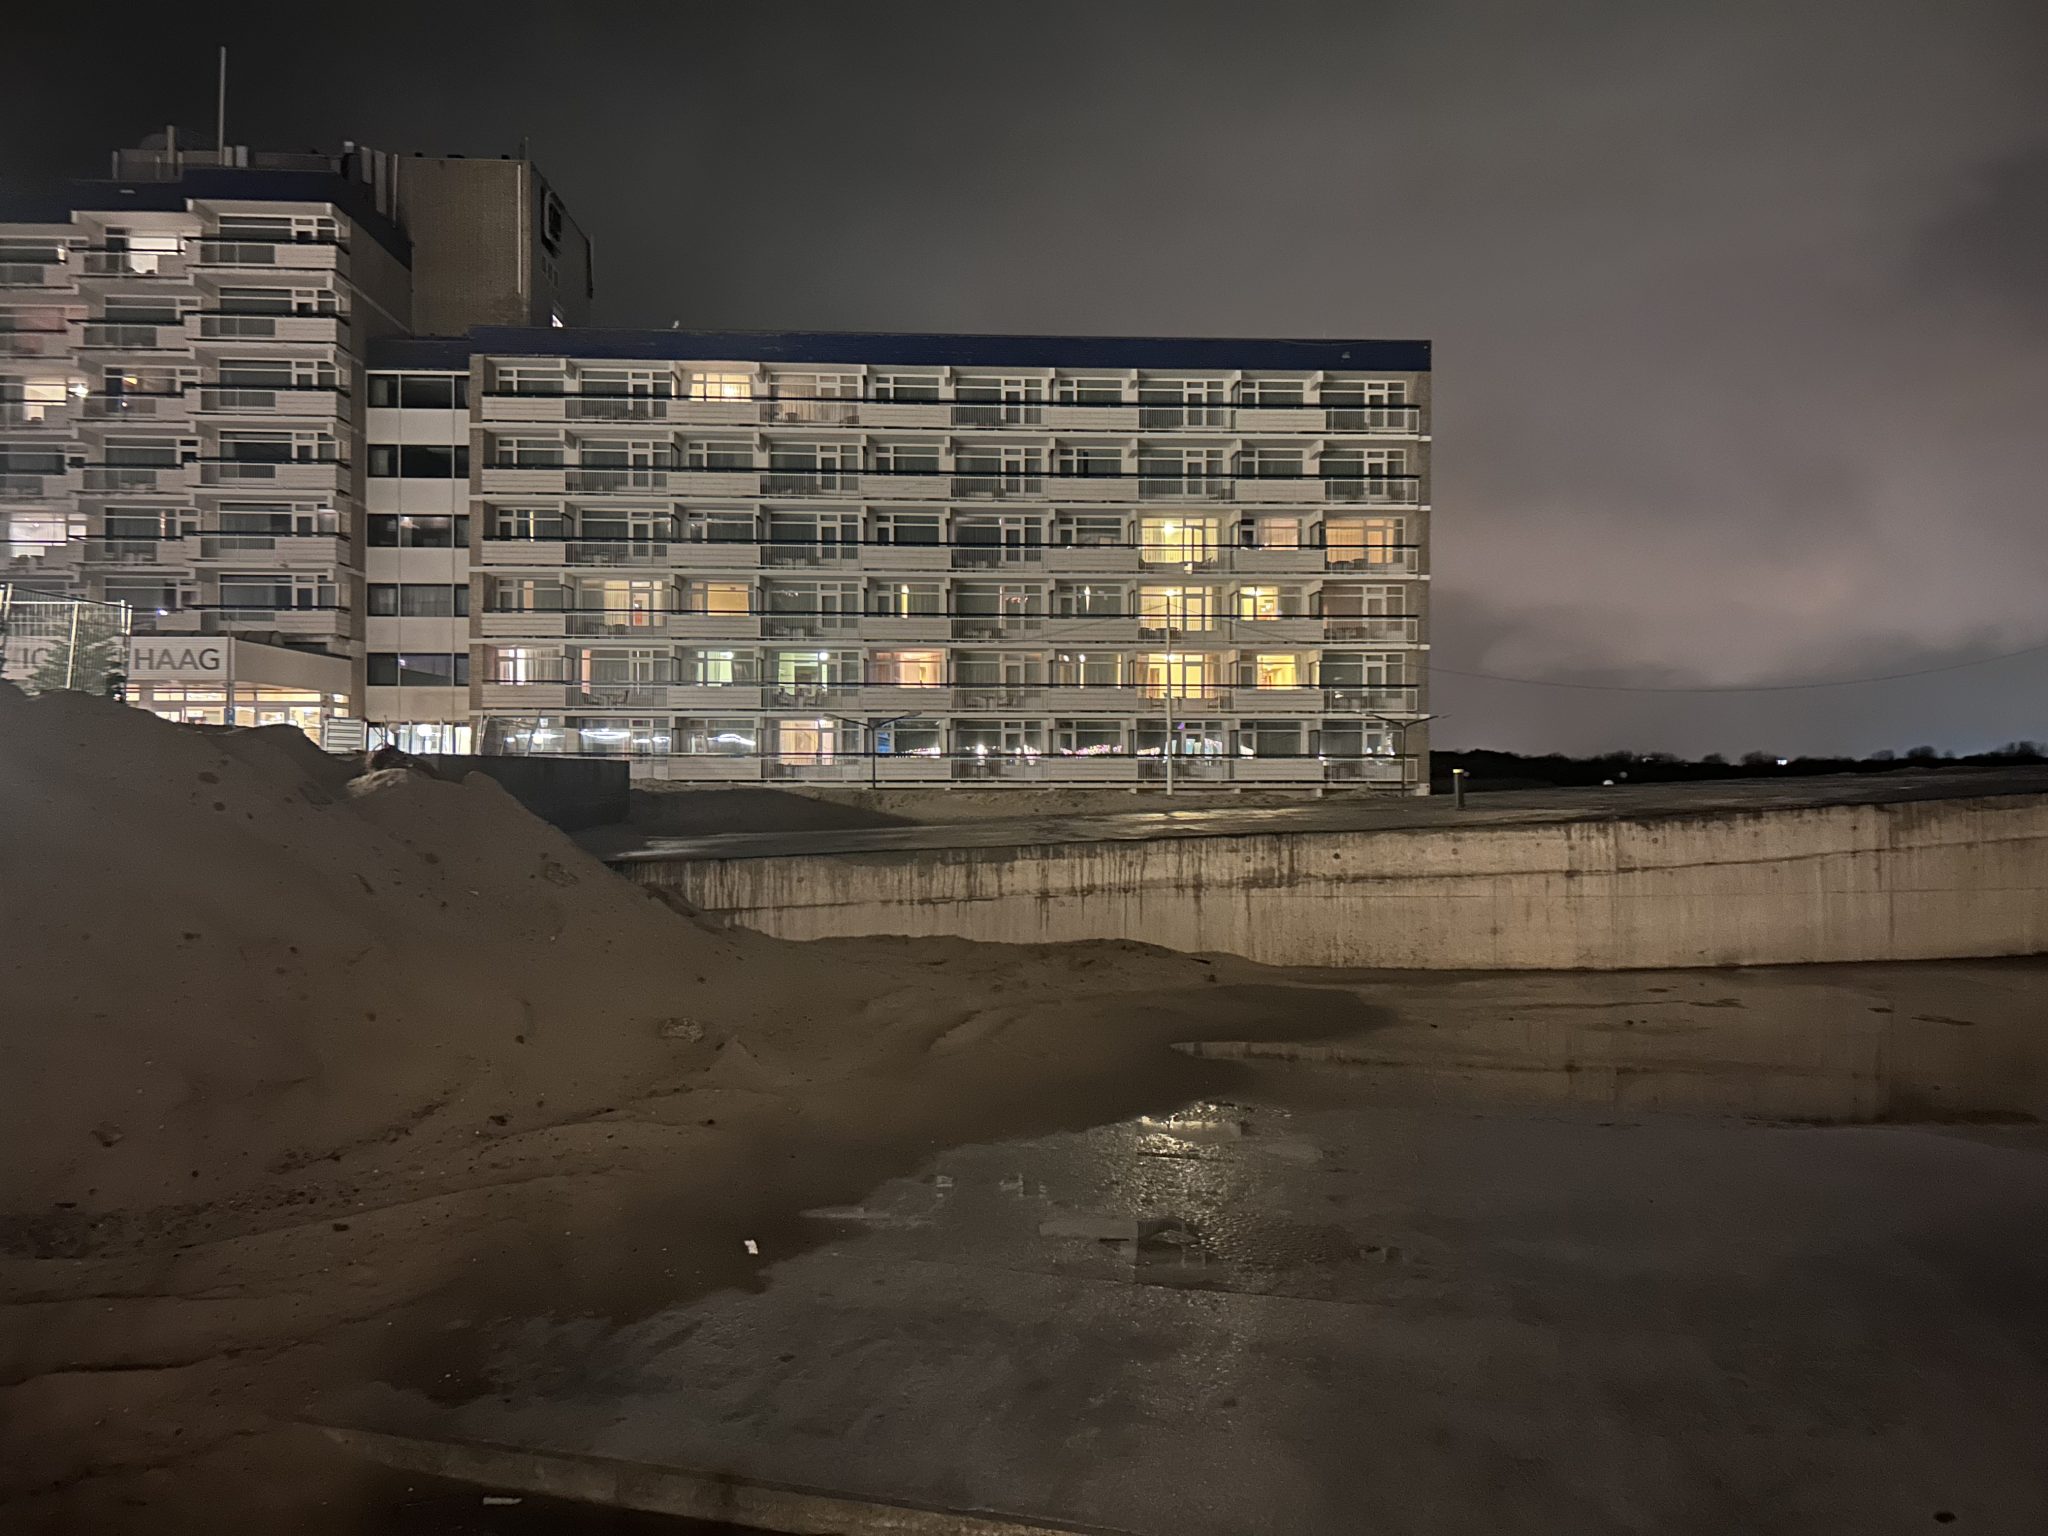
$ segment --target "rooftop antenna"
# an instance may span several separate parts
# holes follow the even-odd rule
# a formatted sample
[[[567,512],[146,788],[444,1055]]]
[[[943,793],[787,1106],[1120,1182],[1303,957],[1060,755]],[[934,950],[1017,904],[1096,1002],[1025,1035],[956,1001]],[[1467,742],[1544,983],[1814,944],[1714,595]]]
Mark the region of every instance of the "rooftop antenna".
[[[227,48],[224,44],[219,49],[216,125],[216,147],[219,154],[219,164],[226,165],[225,121],[227,82]]]

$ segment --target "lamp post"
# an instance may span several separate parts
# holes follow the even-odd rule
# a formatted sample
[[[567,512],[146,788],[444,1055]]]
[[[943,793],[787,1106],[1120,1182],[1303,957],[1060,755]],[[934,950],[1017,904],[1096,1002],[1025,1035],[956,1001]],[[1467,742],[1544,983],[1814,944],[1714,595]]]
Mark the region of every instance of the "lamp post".
[[[1404,720],[1368,712],[1367,717],[1385,726],[1400,732],[1399,755],[1405,761],[1408,756],[1405,733],[1411,728],[1448,717],[1441,714],[1423,715]]]
[[[870,777],[871,789],[879,790],[878,766],[879,759],[875,744],[875,735],[882,729],[901,722],[926,718],[925,712],[914,712],[880,720],[832,715],[827,717],[844,723],[860,727],[867,736],[867,753],[870,763]]]

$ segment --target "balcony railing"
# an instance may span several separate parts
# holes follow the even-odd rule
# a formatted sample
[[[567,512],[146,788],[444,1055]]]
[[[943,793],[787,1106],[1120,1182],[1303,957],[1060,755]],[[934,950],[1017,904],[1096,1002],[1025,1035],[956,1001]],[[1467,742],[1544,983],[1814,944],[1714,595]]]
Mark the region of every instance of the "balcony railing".
[[[66,355],[71,349],[67,331],[35,330],[0,328],[0,356],[21,357],[53,357]]]
[[[164,416],[183,416],[188,408],[186,397],[181,391],[150,392],[95,393],[84,396],[81,401],[83,418],[96,420],[158,419]]]
[[[188,478],[183,465],[87,465],[82,468],[80,487],[83,493],[93,495],[116,493],[164,493],[181,492],[186,488]]]
[[[203,414],[260,415],[288,415],[349,418],[349,395],[335,387],[311,385],[256,386],[220,385],[200,388],[198,409]]]
[[[55,260],[25,260],[12,258],[0,260],[0,288],[53,288],[70,286],[70,270],[65,263]]]
[[[183,340],[178,322],[170,321],[156,323],[89,321],[83,324],[80,346],[86,350],[142,351],[171,350],[175,343]],[[172,339],[169,343],[162,340],[163,333],[169,333]]]

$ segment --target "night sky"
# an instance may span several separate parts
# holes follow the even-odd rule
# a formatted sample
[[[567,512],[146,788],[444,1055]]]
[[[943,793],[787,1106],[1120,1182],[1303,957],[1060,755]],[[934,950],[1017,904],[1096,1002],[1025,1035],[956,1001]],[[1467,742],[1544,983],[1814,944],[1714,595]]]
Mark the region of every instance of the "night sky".
[[[2048,642],[2048,7],[2042,0],[1632,0],[1407,0],[1400,4],[988,3],[351,4],[203,8],[104,5],[11,14],[0,116],[0,183],[104,172],[107,150],[170,122],[211,134],[214,44],[230,44],[229,139],[275,149],[338,144],[490,154],[529,145],[596,244],[599,321],[667,326],[1433,338],[1437,348],[1436,701],[1439,746],[1799,753],[1936,745],[1961,751],[2048,733],[2048,650],[1899,682],[1768,692],[1615,691],[1484,682],[1463,672],[1658,689],[1773,684],[1943,668]]]

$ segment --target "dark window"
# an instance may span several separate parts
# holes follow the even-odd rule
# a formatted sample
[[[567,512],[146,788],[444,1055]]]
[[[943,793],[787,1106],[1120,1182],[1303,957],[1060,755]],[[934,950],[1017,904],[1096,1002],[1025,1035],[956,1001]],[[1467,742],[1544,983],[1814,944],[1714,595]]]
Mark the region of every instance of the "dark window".
[[[377,478],[396,477],[430,479],[466,478],[469,472],[469,451],[467,446],[370,444],[369,449],[369,474]]]
[[[367,614],[374,616],[395,616],[398,612],[398,588],[396,584],[369,584],[367,591]]]
[[[399,376],[394,374],[373,373],[368,377],[369,403],[372,407],[391,408],[399,404]]]
[[[451,654],[421,653],[389,653],[371,652],[367,658],[367,681],[372,686],[422,686],[435,687],[466,686],[469,679],[469,656],[467,652]]]
[[[465,585],[421,584],[371,584],[368,589],[368,613],[374,616],[429,617],[467,617],[469,610],[469,588]]]
[[[406,375],[401,380],[399,404],[405,408],[452,409],[455,403],[454,381],[450,377],[430,375]]]
[[[463,516],[370,515],[367,520],[368,544],[374,547],[449,548],[468,546],[470,518]]]

